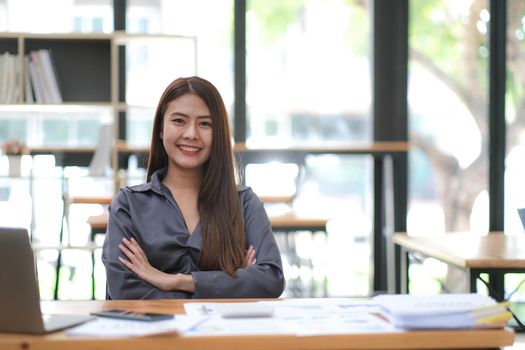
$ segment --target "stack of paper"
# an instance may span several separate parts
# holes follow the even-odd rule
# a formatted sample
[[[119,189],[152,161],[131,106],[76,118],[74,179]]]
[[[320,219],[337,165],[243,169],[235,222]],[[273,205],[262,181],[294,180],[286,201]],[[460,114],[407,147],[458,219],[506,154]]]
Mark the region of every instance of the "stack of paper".
[[[502,328],[513,315],[507,309],[507,303],[498,303],[490,297],[477,294],[444,294],[435,296],[391,295],[381,295],[374,298],[382,310],[382,314],[397,328],[416,329],[445,328],[449,329],[472,328]]]

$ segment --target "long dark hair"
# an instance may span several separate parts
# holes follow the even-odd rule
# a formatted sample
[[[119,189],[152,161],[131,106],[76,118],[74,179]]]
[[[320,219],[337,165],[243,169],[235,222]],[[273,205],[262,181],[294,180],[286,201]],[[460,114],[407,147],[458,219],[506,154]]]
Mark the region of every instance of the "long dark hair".
[[[244,223],[235,181],[235,167],[230,129],[226,109],[221,96],[215,86],[208,81],[196,76],[184,78],[179,78],[168,85],[161,97],[155,113],[151,143],[148,161],[147,181],[150,181],[152,175],[156,170],[168,167],[168,157],[160,137],[163,126],[163,120],[168,104],[175,99],[186,94],[195,94],[204,100],[210,112],[213,128],[211,153],[207,162],[203,166],[202,175],[198,198],[198,206],[203,242],[199,263],[199,267],[203,270],[213,270],[220,269],[233,276],[238,268],[243,266],[245,254],[245,240]]]

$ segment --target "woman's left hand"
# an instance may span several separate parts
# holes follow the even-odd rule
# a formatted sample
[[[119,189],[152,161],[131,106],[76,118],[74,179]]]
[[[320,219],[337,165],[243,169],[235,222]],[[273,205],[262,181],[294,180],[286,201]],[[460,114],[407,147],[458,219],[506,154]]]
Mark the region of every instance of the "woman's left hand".
[[[256,264],[256,253],[255,248],[251,245],[250,245],[245,257],[243,267],[245,268]]]
[[[119,248],[125,255],[128,259],[119,256],[120,262],[137,275],[141,279],[159,289],[167,291],[177,289],[178,280],[183,276],[167,274],[153,267],[149,262],[144,252],[136,240],[132,237],[129,241],[126,237],[122,239],[123,244],[119,244]]]

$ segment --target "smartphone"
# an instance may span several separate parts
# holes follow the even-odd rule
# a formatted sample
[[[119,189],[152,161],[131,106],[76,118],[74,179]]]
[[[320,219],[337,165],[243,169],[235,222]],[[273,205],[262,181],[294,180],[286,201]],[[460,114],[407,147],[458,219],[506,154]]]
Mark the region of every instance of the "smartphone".
[[[124,310],[112,309],[114,310],[108,310],[90,313],[95,316],[112,318],[129,320],[144,321],[150,322],[155,321],[174,319],[174,315],[165,314],[149,313],[136,312],[132,311]]]

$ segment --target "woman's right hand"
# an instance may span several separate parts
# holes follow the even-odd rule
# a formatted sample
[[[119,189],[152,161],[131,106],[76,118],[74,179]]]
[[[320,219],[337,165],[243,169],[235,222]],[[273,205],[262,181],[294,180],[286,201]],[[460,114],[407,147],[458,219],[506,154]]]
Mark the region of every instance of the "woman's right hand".
[[[144,252],[137,242],[134,238],[128,239],[124,237],[122,240],[122,244],[119,244],[119,249],[128,258],[126,259],[120,256],[119,257],[120,262],[134,273],[142,280],[162,290],[173,290],[172,284],[175,278],[174,276],[163,272],[157,269],[150,264]]]
[[[255,249],[251,244],[245,256],[244,268],[251,266],[256,264],[256,257],[255,259],[256,253]]]

